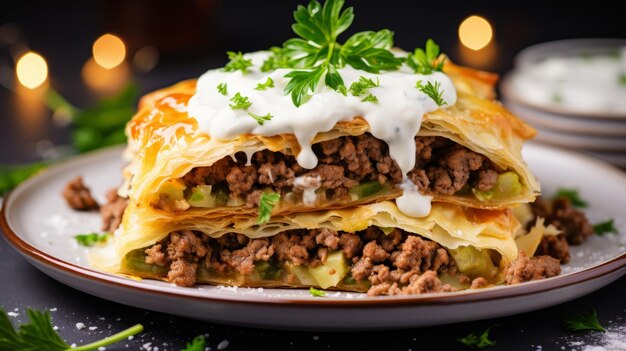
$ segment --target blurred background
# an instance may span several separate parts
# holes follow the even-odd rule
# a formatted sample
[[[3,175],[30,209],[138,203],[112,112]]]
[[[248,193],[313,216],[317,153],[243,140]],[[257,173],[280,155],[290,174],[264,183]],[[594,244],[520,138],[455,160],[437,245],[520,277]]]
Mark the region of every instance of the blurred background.
[[[246,52],[269,48],[291,37],[292,11],[306,1],[195,0],[179,1],[153,0],[110,0],[103,1],[1,1],[0,7],[0,165],[30,162],[55,158],[77,151],[84,151],[124,141],[119,127],[131,116],[138,95],[185,79],[197,77],[206,70],[225,65],[227,49]],[[433,38],[454,62],[502,74],[512,69],[514,56],[521,50],[533,44],[557,39],[591,37],[626,38],[626,26],[617,1],[594,1],[579,5],[534,0],[521,2],[489,1],[352,1],[347,4],[355,7],[355,22],[342,39],[357,31],[387,28],[395,31],[396,46],[407,49],[423,46],[426,39]]]

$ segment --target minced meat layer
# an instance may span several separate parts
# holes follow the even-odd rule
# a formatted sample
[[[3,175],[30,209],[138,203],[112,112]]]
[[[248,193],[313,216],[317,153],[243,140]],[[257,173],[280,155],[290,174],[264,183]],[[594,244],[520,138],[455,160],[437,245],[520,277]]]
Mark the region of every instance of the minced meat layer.
[[[305,169],[299,166],[294,156],[265,150],[254,153],[248,165],[246,154],[239,152],[234,160],[230,157],[225,157],[211,166],[196,168],[184,176],[183,181],[189,187],[197,185],[220,185],[229,190],[229,195],[234,198],[243,197],[248,207],[256,207],[263,190],[269,187],[283,196],[286,192],[302,193],[303,189],[294,180],[298,177],[319,178],[319,188],[325,191],[327,200],[340,199],[348,195],[348,190],[359,183],[368,181],[389,182],[396,185],[402,183],[403,175],[397,164],[390,156],[387,144],[369,134],[365,134],[358,136],[346,136],[314,144],[313,149],[319,160],[318,165],[312,169]],[[416,151],[416,165],[407,177],[423,192],[450,195],[454,194],[469,184],[483,191],[492,190],[498,175],[496,168],[486,157],[442,137],[415,137]]]
[[[482,288],[490,285],[484,277],[478,277],[472,280],[458,271],[454,261],[446,249],[435,242],[397,229],[386,235],[378,227],[371,227],[366,230],[354,233],[339,232],[329,229],[289,230],[267,238],[252,239],[240,234],[228,234],[216,239],[191,231],[172,232],[167,239],[145,250],[145,263],[168,267],[167,280],[179,286],[191,286],[195,284],[198,267],[202,264],[205,269],[226,276],[236,273],[249,276],[254,273],[256,264],[270,261],[280,267],[287,261],[294,265],[315,267],[324,263],[331,251],[341,250],[350,265],[350,275],[356,283],[367,282],[370,286],[367,295],[399,295],[457,291],[454,287],[441,281],[437,275],[444,273],[456,278],[460,284],[471,284],[471,288]],[[559,261],[548,256],[527,258],[521,253],[519,258],[510,264],[506,273],[506,283],[512,284],[554,276],[560,273]],[[287,276],[287,282],[297,282],[296,276]]]

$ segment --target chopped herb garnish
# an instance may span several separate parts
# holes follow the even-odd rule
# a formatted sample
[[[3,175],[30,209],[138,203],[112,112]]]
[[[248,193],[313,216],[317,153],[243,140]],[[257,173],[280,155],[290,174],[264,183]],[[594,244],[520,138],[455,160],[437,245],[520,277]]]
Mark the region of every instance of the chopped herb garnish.
[[[248,115],[256,120],[256,121],[259,125],[263,125],[265,121],[268,121],[272,119],[274,117],[268,113],[265,115],[257,115],[250,112],[248,112]]]
[[[495,325],[488,328],[479,336],[476,336],[473,332],[464,337],[456,340],[472,348],[476,348],[483,349],[491,346],[495,346],[496,342],[489,339],[489,333],[491,329],[498,325]]]
[[[415,72],[415,73],[427,75],[437,71],[442,72],[445,60],[444,56],[440,58],[440,51],[439,47],[432,39],[428,39],[425,46],[425,50],[420,48],[415,49],[415,51],[407,56],[407,63]]]
[[[200,335],[201,336],[197,336],[189,343],[187,343],[185,348],[180,351],[204,351],[206,347],[206,341],[204,336]]]
[[[626,86],[626,73],[621,73],[619,76],[618,80],[620,84]]]
[[[274,80],[273,82],[272,78],[268,77],[265,83],[258,83],[255,89],[256,90],[265,90],[268,88],[273,88],[274,86]]]
[[[378,101],[377,97],[370,93],[365,97],[362,99],[360,100],[363,102],[370,102],[377,103]]]
[[[252,66],[252,60],[244,58],[242,52],[236,52],[229,51],[227,54],[230,61],[224,68],[225,71],[230,72],[241,70],[243,74],[247,73],[248,67]]]
[[[27,313],[30,319],[30,323],[21,325],[16,331],[3,308],[0,308],[0,349],[4,351],[40,350],[55,351],[68,351],[66,350],[80,351],[93,350],[122,341],[133,335],[137,334],[143,330],[143,326],[139,324],[114,335],[92,343],[76,347],[73,347],[66,343],[57,333],[52,326],[50,314],[48,311],[44,312],[28,309]]]
[[[259,203],[259,214],[257,219],[257,223],[260,224],[268,222],[271,216],[271,212],[280,199],[280,194],[271,192],[267,193],[262,193]]]
[[[309,291],[311,295],[311,296],[316,297],[322,297],[326,296],[326,292],[322,290],[317,289],[312,287],[310,287]]]
[[[88,234],[81,234],[74,236],[74,237],[79,245],[90,247],[102,242],[106,241],[109,235],[109,233],[90,233]]]
[[[354,96],[359,96],[364,94],[368,92],[368,89],[380,86],[380,81],[379,83],[378,77],[376,82],[369,78],[363,76],[359,76],[359,81],[355,82],[350,85],[350,93]]]
[[[586,208],[588,205],[586,201],[582,199],[576,189],[564,188],[559,188],[553,198],[568,198],[573,206],[579,208]]]
[[[586,316],[578,314],[569,318],[563,321],[567,329],[572,331],[587,330],[592,330],[604,332],[606,331],[604,327],[601,326],[597,318],[597,314],[595,310],[593,310]]]
[[[227,84],[225,83],[220,83],[217,87],[218,92],[221,94],[226,96],[228,93],[227,88]]]
[[[273,50],[273,55],[262,65],[265,69],[282,67],[295,69],[284,76],[290,79],[284,91],[291,96],[294,105],[299,106],[308,100],[308,96],[316,91],[319,83],[323,79],[325,85],[343,94],[345,85],[342,78],[337,69],[349,65],[357,69],[372,73],[378,73],[384,70],[395,70],[401,65],[402,60],[394,56],[390,49],[393,45],[393,32],[388,30],[359,32],[350,37],[344,44],[337,43],[337,37],[347,29],[352,23],[354,16],[352,7],[341,10],[344,4],[344,0],[327,0],[322,6],[317,0],[313,0],[306,6],[299,5],[294,13],[295,23],[292,27],[294,31],[299,37],[290,39],[285,42],[282,48]]]
[[[594,233],[601,236],[607,233],[611,233],[618,234],[618,231],[614,224],[614,219],[610,219],[603,222],[598,223],[593,225]]]
[[[416,82],[416,87],[422,92],[430,97],[440,107],[448,103],[442,98],[443,90],[442,90],[439,82],[431,83],[433,82],[428,81],[426,85],[423,85],[421,81]]]
[[[228,105],[233,109],[246,109],[253,104],[249,101],[248,97],[244,96],[243,96],[238,92],[237,92],[234,97],[229,100],[234,103]]]

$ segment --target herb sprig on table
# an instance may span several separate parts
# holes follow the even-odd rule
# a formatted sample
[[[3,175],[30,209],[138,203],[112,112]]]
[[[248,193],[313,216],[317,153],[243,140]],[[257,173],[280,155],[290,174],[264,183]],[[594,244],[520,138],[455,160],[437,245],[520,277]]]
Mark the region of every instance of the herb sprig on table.
[[[495,325],[488,328],[482,333],[478,337],[475,333],[471,333],[466,336],[462,338],[456,340],[472,348],[484,349],[485,348],[496,345],[496,341],[489,339],[489,334],[492,328],[493,328],[499,325]]]
[[[49,312],[42,312],[30,309],[27,312],[31,323],[23,324],[16,330],[9,319],[8,314],[0,307],[0,350],[7,351],[41,350],[50,351],[80,351],[93,350],[122,341],[131,336],[140,333],[143,329],[142,324],[137,324],[121,332],[95,342],[76,347],[72,347],[61,338],[54,329],[51,323],[51,318]]]
[[[592,310],[586,315],[578,314],[570,317],[564,320],[565,327],[569,330],[574,331],[587,330],[591,330],[603,332],[606,332],[606,329],[599,323],[596,311]]]

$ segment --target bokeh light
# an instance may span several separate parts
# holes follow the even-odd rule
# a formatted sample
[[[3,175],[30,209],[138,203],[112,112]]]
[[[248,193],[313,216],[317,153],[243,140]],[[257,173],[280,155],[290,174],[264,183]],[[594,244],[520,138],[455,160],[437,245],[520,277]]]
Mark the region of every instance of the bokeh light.
[[[104,34],[95,41],[92,48],[93,56],[96,63],[102,67],[107,69],[111,69],[119,65],[124,61],[126,54],[126,49],[123,41],[118,37],[112,34]]]
[[[34,89],[38,87],[46,81],[48,74],[48,68],[46,60],[40,55],[30,50],[19,58],[16,65],[16,74],[20,84],[30,89]]]
[[[485,18],[474,15],[467,18],[460,24],[458,32],[459,38],[463,45],[473,50],[480,50],[489,44],[493,37],[493,29],[489,22]]]

